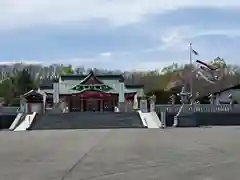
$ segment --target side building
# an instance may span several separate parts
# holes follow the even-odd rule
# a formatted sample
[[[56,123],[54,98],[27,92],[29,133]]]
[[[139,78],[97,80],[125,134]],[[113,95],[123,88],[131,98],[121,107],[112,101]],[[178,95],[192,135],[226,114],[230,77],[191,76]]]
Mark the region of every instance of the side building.
[[[47,104],[55,104],[59,102],[63,102],[67,105],[70,112],[75,111],[82,111],[80,112],[89,111],[114,111],[115,106],[122,107],[127,105],[133,106],[134,97],[137,93],[138,96],[143,93],[144,85],[126,85],[124,81],[124,77],[121,75],[97,75],[92,71],[87,75],[66,75],[62,76],[58,79],[51,83],[43,83],[40,88],[40,92],[47,94]]]

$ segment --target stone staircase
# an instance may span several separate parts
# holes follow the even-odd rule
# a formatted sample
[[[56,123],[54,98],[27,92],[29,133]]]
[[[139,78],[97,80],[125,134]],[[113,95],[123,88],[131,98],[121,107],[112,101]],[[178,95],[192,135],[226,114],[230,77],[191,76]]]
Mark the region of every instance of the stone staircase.
[[[103,129],[126,128],[144,128],[144,127],[138,113],[136,112],[121,112],[117,113],[111,112],[72,112],[68,113],[60,113],[62,114],[56,113],[48,113],[44,115],[41,118],[34,121],[29,130],[40,130],[61,129]]]

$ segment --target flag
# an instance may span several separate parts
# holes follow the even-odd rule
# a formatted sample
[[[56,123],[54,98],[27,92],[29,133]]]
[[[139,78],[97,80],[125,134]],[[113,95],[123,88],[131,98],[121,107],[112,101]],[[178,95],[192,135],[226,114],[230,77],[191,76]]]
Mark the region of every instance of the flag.
[[[192,50],[192,51],[195,55],[199,55],[198,52],[193,49]]]

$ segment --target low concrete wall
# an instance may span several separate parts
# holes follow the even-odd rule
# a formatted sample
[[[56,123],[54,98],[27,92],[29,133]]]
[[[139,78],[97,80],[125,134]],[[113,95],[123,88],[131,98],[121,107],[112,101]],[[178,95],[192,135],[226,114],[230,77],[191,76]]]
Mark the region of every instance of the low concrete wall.
[[[181,127],[196,127],[200,126],[198,119],[197,117],[196,119],[196,114],[192,113],[187,113],[189,114],[181,114],[178,118],[178,125],[176,126]]]
[[[208,126],[236,126],[240,125],[240,112],[196,112],[194,113],[189,113],[187,114],[183,113],[179,116],[178,127],[189,127]],[[174,121],[174,115],[175,117],[176,113],[167,113],[166,118],[166,125],[167,127],[171,127],[172,126]],[[159,118],[161,118],[161,116],[162,115],[158,114]]]
[[[8,129],[11,125],[15,119],[16,115],[11,115],[4,114],[0,115],[0,129]]]
[[[233,112],[229,113],[221,112],[218,112],[214,113],[194,113],[195,115],[196,120],[200,126],[212,126],[216,125],[221,126],[221,125],[225,126],[229,126],[240,125],[240,112]]]
[[[174,116],[178,113],[167,113],[166,116],[166,127],[172,127],[174,123]],[[158,116],[161,121],[161,113],[157,113]]]

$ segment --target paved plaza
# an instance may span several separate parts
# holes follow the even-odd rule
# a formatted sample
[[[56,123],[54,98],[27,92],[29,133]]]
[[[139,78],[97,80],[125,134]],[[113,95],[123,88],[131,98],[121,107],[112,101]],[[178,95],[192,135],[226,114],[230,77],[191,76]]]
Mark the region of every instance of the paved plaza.
[[[188,180],[240,180],[240,127],[214,127],[212,128],[160,129],[126,129],[104,130],[79,130],[65,131],[67,130],[49,131],[13,132],[0,132],[0,179],[3,180],[105,180]]]

